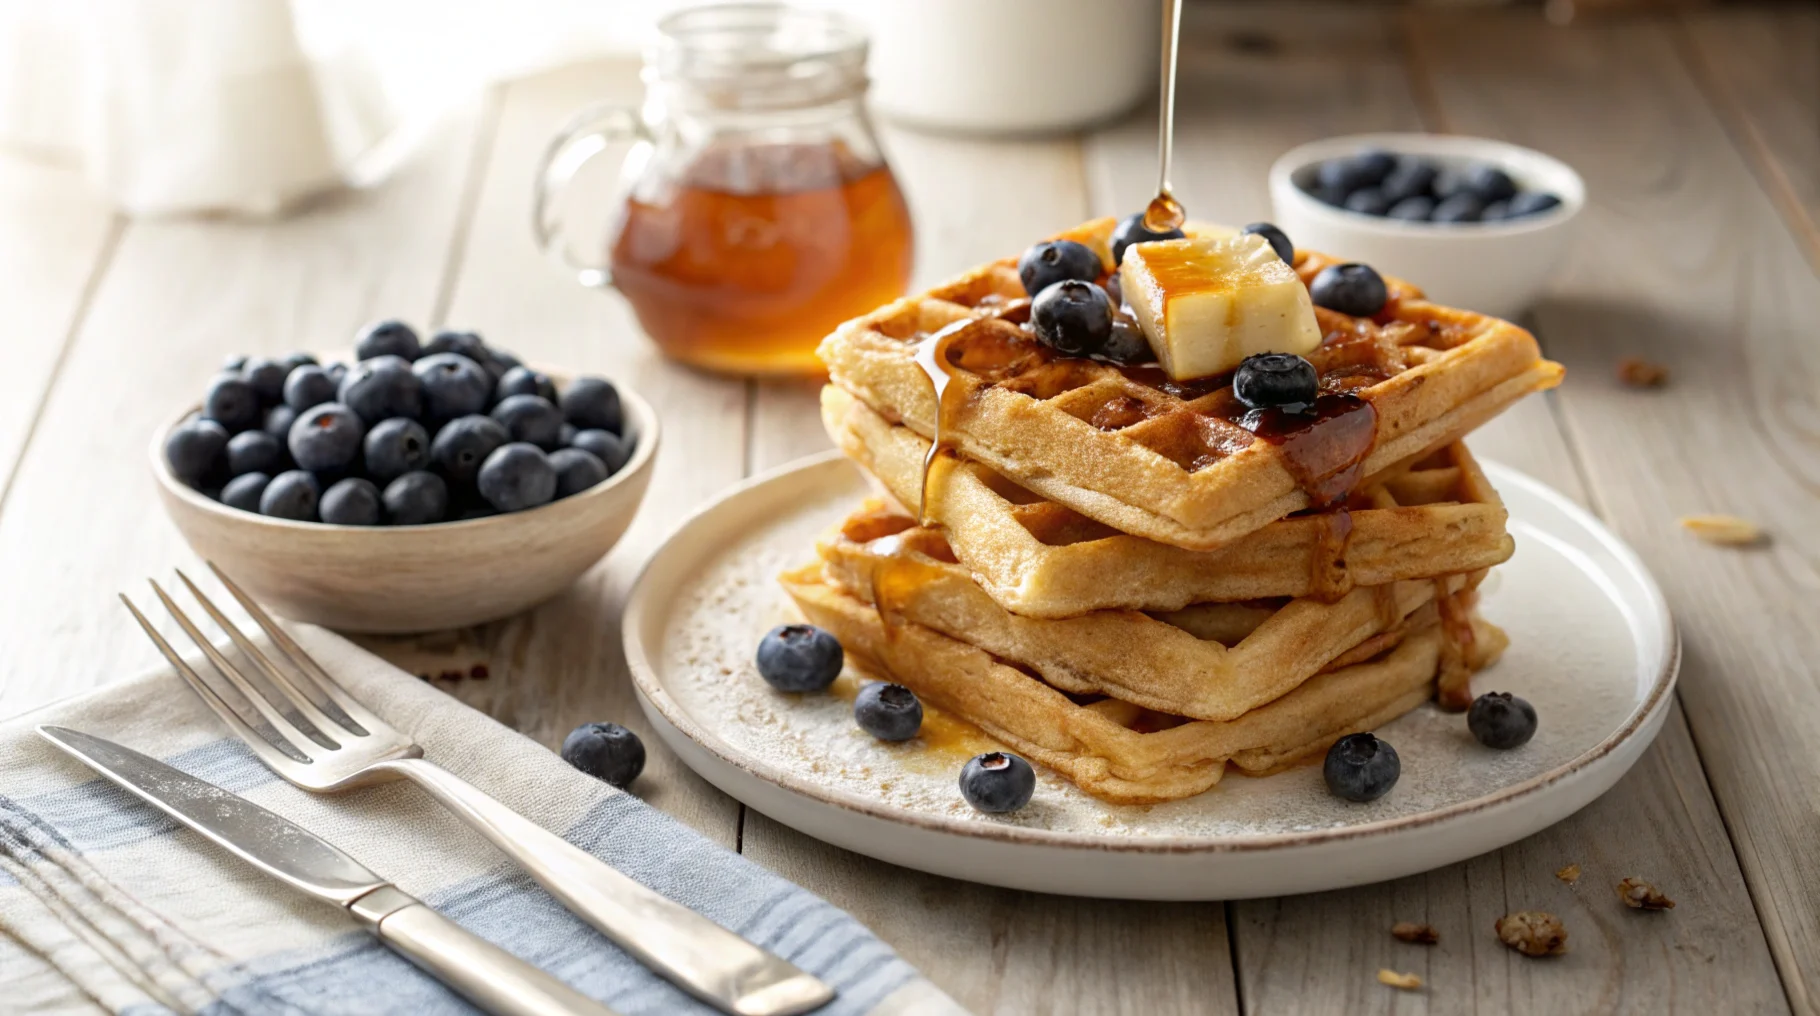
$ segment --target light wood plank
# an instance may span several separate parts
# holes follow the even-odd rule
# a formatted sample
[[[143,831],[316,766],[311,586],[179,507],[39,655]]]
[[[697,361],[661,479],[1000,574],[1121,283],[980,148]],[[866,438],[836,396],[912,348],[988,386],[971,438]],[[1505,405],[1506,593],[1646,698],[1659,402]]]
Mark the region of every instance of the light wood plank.
[[[1552,351],[1571,371],[1560,397],[1571,438],[1585,461],[1595,503],[1649,563],[1670,597],[1686,647],[1679,694],[1791,1003],[1805,1013],[1820,1005],[1820,859],[1812,849],[1820,759],[1810,748],[1820,736],[1819,628],[1812,623],[1820,540],[1814,529],[1820,442],[1814,425],[1820,352],[1811,339],[1820,285],[1682,65],[1669,32],[1657,22],[1638,22],[1553,31],[1525,17],[1433,18],[1418,21],[1413,40],[1450,128],[1532,144],[1570,161],[1586,176],[1592,199],[1579,243],[1536,316]],[[1775,535],[1767,547],[1741,551],[1703,545],[1678,528],[1676,515],[1723,510],[1755,519]],[[1623,391],[1611,376],[1614,359],[1635,352],[1669,366],[1675,382],[1660,392]],[[1726,985],[1728,1010],[1757,982],[1741,974]],[[1653,834],[1627,834],[1630,849],[1646,848]]]

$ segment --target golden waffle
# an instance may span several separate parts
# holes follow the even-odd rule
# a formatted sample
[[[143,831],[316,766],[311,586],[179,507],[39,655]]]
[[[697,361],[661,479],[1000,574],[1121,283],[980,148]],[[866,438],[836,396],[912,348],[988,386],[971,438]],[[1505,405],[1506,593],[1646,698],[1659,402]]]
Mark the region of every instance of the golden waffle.
[[[1187,549],[1211,550],[1320,500],[1306,492],[1349,488],[1352,481],[1453,441],[1528,393],[1555,386],[1563,373],[1560,365],[1542,359],[1532,335],[1508,322],[1427,302],[1410,284],[1387,278],[1392,297],[1375,321],[1315,308],[1325,341],[1310,357],[1334,406],[1355,395],[1371,409],[1344,413],[1269,441],[1245,428],[1227,377],[1178,384],[1154,368],[1126,368],[1086,359],[1060,358],[1033,340],[1021,322],[1029,311],[1012,257],[974,269],[920,296],[904,298],[840,326],[817,350],[835,384],[929,439],[941,421],[941,442],[1035,492],[1115,529]],[[934,386],[915,358],[917,342],[947,327],[948,390],[939,411]],[[1094,248],[1108,264],[1109,217],[1060,234]],[[1298,251],[1296,269],[1305,282],[1334,259]]]
[[[1371,657],[1400,641],[1410,630],[1438,623],[1437,596],[1469,596],[1483,573],[1356,589],[1332,605],[1309,599],[1197,605],[1167,614],[1108,609],[1058,621],[1021,617],[996,604],[954,559],[941,533],[915,526],[913,519],[875,503],[852,516],[818,546],[826,578],[849,595],[880,610],[888,620],[900,618],[962,640],[997,657],[1033,669],[1050,685],[1068,693],[1108,695],[1157,711],[1205,720],[1231,720],[1287,693],[1349,651],[1369,641]]]
[[[1278,520],[1218,551],[1187,551],[1118,532],[1016,485],[979,463],[939,459],[929,481],[926,517],[942,528],[953,553],[992,598],[1006,610],[1029,617],[1060,618],[1106,609],[1175,610],[1192,603],[1238,601],[1280,596],[1337,599],[1356,587],[1480,570],[1505,561],[1513,551],[1503,505],[1463,443],[1458,442],[1371,479],[1348,502],[1350,511],[1344,520],[1329,513]],[[830,385],[822,390],[824,424],[839,447],[878,480],[893,498],[915,510],[929,442],[904,426],[892,424],[841,389]]]
[[[1285,696],[1229,722],[1187,721],[1113,699],[1081,703],[979,648],[902,619],[887,627],[874,608],[825,580],[818,565],[785,575],[782,583],[808,620],[840,638],[850,661],[873,674],[905,684],[929,702],[976,725],[1017,752],[1053,768],[1092,795],[1114,803],[1152,803],[1193,796],[1218,783],[1228,761],[1251,776],[1271,774],[1321,752],[1341,735],[1380,727],[1427,701],[1443,656],[1443,639],[1439,625],[1412,635],[1383,656],[1311,678]],[[1494,661],[1505,645],[1503,633],[1474,617],[1470,666],[1483,667]]]

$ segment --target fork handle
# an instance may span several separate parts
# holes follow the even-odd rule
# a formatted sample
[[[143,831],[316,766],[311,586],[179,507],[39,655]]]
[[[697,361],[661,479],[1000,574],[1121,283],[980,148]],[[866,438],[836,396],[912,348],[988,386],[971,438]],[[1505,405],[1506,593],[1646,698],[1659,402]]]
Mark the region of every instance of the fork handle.
[[[793,1016],[821,1006],[834,997],[834,991],[819,980],[691,910],[662,896],[524,817],[444,768],[419,757],[386,762],[384,766],[411,779],[503,851],[565,906],[627,952],[690,994],[734,1016]]]

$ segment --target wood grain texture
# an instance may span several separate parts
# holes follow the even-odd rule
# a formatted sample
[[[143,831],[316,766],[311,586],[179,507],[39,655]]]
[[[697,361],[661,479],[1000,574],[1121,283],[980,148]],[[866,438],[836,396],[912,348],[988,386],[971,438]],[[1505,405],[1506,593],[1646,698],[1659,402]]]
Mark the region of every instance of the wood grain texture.
[[[1655,21],[1602,25],[1558,32],[1522,16],[1414,20],[1412,39],[1449,128],[1501,136],[1563,157],[1585,175],[1591,197],[1579,243],[1536,315],[1550,352],[1570,367],[1559,397],[1570,440],[1583,457],[1594,503],[1649,564],[1670,598],[1685,644],[1679,696],[1794,1010],[1808,1013],[1820,1004],[1820,857],[1810,848],[1820,830],[1820,758],[1810,749],[1820,735],[1820,633],[1810,605],[1820,582],[1820,538],[1812,527],[1820,481],[1819,347],[1811,340],[1820,284],[1678,57],[1669,31]],[[1750,518],[1774,534],[1768,546],[1744,550],[1703,545],[1678,528],[1677,515],[1722,510]],[[1616,384],[1612,363],[1626,353],[1666,364],[1674,379],[1665,390],[1631,391]]]

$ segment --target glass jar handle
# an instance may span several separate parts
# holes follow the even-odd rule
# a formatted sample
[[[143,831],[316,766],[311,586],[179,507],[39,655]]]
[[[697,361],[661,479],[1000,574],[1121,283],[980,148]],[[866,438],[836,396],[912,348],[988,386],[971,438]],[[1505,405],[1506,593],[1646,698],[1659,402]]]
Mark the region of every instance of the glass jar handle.
[[[588,287],[603,288],[612,286],[611,270],[604,264],[590,264],[575,258],[566,241],[553,204],[582,166],[618,141],[627,140],[651,142],[654,136],[635,108],[615,105],[602,105],[585,109],[572,118],[545,150],[536,173],[532,227],[539,247],[575,273],[579,282]]]

